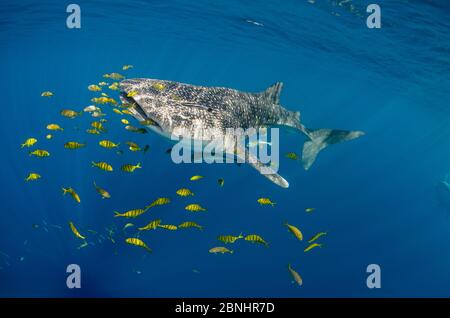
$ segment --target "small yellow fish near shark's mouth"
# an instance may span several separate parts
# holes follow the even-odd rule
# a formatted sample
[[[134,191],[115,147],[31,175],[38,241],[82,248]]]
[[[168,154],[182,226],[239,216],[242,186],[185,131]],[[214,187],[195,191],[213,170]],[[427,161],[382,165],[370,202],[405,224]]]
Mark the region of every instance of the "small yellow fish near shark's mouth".
[[[157,129],[162,131],[163,130],[161,126],[152,118],[148,117],[147,115],[139,104],[134,98],[137,94],[131,94],[131,95],[125,91],[121,91],[120,94],[120,98],[123,104],[129,104],[133,106],[129,107],[136,112],[137,112],[139,116],[133,116],[136,117],[143,117],[140,121],[141,124],[145,126],[150,126]]]

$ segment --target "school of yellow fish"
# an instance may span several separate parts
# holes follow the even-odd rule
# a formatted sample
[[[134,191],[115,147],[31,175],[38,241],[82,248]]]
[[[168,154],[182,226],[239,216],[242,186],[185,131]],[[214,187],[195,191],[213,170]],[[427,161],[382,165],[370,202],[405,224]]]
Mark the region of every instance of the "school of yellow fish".
[[[101,95],[91,99],[92,105],[86,106],[80,111],[69,109],[61,109],[58,114],[73,121],[87,113],[94,119],[86,130],[86,133],[94,135],[104,135],[108,131],[105,126],[107,113],[101,108],[105,105],[111,107],[113,113],[119,116],[125,130],[136,133],[147,133],[146,129],[133,126],[129,122],[135,119],[130,116],[128,120],[122,116],[131,115],[129,108],[134,106],[127,104],[121,104],[104,91],[108,89],[114,92],[119,90],[119,81],[126,77],[122,74],[115,72],[103,75],[103,79],[115,81],[111,83],[102,81],[88,85],[87,90]],[[127,223],[122,226],[123,243],[137,247],[147,252],[153,251],[139,236],[146,231],[155,231],[159,229],[170,231],[193,228],[202,231],[205,227],[191,220],[187,220],[180,224],[163,224],[161,219],[155,219],[136,227],[134,223]],[[153,208],[169,204],[172,199],[165,197],[159,197],[146,205],[126,211],[112,211],[111,217],[122,219],[134,219],[139,218]],[[238,241],[242,241],[269,247],[270,243],[262,236],[251,232],[246,234],[242,233],[237,234],[218,234],[217,239],[222,245],[235,246]],[[103,138],[98,141],[98,146],[107,150],[103,151],[114,151],[119,155],[123,154],[123,150],[119,149],[123,144],[132,152],[148,152],[149,144],[143,147],[132,141],[128,140],[123,143]],[[195,201],[195,194],[187,187],[183,187],[174,191],[173,195],[178,196],[182,200],[192,200],[187,202],[184,209],[190,213],[200,214],[208,211],[206,207]],[[35,148],[28,151],[29,156],[40,158],[50,157],[49,150],[34,147],[41,144],[37,138],[29,137],[19,147],[24,148]],[[75,237],[84,242],[77,248],[79,249],[89,246],[88,240],[90,235],[99,235],[95,230],[85,230],[90,234],[81,234],[73,222],[68,220],[69,228]],[[308,241],[302,252],[307,253],[325,246],[317,241],[326,235],[326,232],[317,232]],[[291,224],[286,221],[283,225],[296,241],[303,241],[303,234],[298,225]],[[73,151],[88,147],[87,143],[81,140],[68,140],[63,144],[63,148]],[[45,135],[45,139],[49,142],[54,138],[53,134],[63,134],[65,130],[57,123],[49,123],[44,127],[54,133]],[[92,161],[90,166],[106,172],[115,172],[114,167],[110,163],[102,161]],[[63,195],[68,194],[76,204],[81,204],[81,198],[74,188],[67,186],[61,186]],[[121,172],[132,173],[143,168],[140,162],[134,163],[124,162],[120,168]],[[214,246],[209,249],[209,253],[216,254],[233,254],[236,250],[223,246]],[[302,276],[288,263],[287,268],[293,282],[299,285],[303,284]],[[93,188],[102,199],[110,199],[111,195],[107,190],[101,187],[93,180]],[[255,200],[261,206],[276,208],[276,203],[267,197],[260,197]],[[39,173],[32,171],[23,180],[37,182],[43,177]],[[187,182],[201,182],[205,177],[201,175],[194,175]],[[116,244],[114,237],[115,231],[112,227],[108,232],[107,239]],[[300,160],[295,152],[288,152],[285,157],[294,160]],[[40,96],[49,98],[55,96],[52,91],[43,91]],[[156,83],[154,88],[162,91],[166,86],[161,83]],[[223,187],[225,182],[222,177],[216,181],[219,187]],[[126,71],[134,68],[133,65],[124,65],[121,70]],[[309,207],[304,210],[308,214],[315,212],[315,208]],[[130,235],[129,229],[137,229],[135,235]],[[127,94],[131,97],[138,93],[132,91]],[[138,124],[148,125],[152,123],[145,121]],[[282,228],[283,224],[278,227]]]

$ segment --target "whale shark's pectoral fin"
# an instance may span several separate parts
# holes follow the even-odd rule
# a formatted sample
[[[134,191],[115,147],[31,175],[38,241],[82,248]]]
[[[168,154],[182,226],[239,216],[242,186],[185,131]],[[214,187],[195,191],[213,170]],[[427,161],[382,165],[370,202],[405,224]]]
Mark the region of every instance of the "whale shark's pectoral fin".
[[[242,162],[245,155],[245,163],[247,163],[254,168],[261,174],[274,183],[284,188],[288,188],[290,183],[281,176],[270,166],[266,165],[259,161],[257,157],[252,154],[247,147],[238,147],[235,155],[239,158],[238,162]]]
[[[257,170],[264,176],[274,183],[284,188],[288,188],[289,186],[289,182],[277,173],[269,166],[267,166],[263,164],[258,160],[254,163],[249,162],[250,165]]]

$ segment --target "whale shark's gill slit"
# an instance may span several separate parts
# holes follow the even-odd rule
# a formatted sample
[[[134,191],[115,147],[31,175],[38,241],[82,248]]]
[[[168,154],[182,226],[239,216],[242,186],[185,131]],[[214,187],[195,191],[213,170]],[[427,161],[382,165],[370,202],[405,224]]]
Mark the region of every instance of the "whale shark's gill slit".
[[[133,105],[132,110],[136,111],[144,120],[147,119],[148,119],[148,117],[145,113],[141,106],[131,97],[128,97],[126,93],[122,93],[121,92],[120,97],[123,103],[124,102]]]

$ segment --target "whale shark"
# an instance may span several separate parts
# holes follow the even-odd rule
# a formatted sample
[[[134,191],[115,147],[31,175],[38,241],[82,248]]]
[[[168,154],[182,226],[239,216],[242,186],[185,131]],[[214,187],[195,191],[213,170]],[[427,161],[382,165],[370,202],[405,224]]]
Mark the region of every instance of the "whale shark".
[[[254,93],[243,92],[232,88],[199,86],[166,80],[144,78],[124,79],[119,83],[120,93],[120,98],[123,104],[128,104],[130,112],[138,120],[147,123],[148,128],[165,137],[169,138],[177,129],[182,128],[185,133],[184,138],[203,138],[200,131],[207,129],[226,138],[228,128],[238,129],[279,127],[286,128],[299,132],[306,137],[303,147],[301,160],[305,170],[309,169],[316,159],[318,153],[329,145],[358,138],[365,133],[361,131],[351,131],[332,129],[308,129],[300,122],[300,112],[287,110],[280,103],[280,95],[284,83],[278,82],[261,92]],[[285,188],[289,187],[289,183],[284,178],[257,159],[251,156],[248,151],[244,151],[245,161],[274,183]],[[235,144],[225,143],[225,152],[236,155]]]

